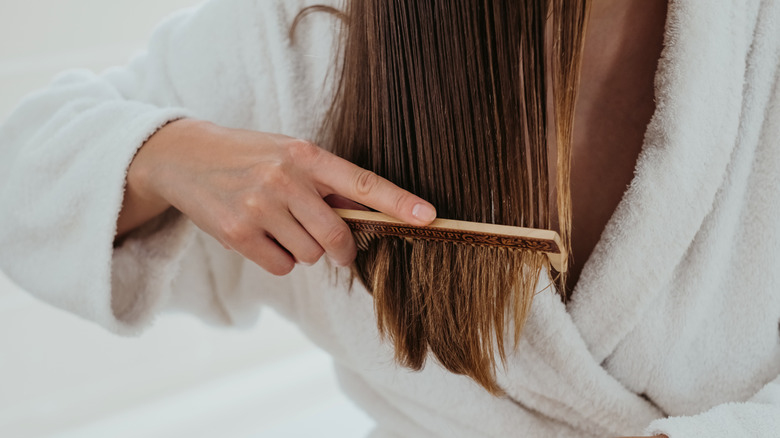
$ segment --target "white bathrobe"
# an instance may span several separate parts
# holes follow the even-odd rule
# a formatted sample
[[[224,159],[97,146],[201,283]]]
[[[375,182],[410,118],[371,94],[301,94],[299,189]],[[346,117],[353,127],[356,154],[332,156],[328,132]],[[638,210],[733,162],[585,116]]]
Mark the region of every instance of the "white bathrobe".
[[[379,340],[370,296],[358,286],[350,294],[322,263],[278,279],[224,248],[181,216],[171,215],[137,233],[116,250],[112,246],[127,166],[145,139],[169,121],[184,117],[207,119],[222,125],[313,138],[331,94],[328,72],[339,22],[326,14],[313,14],[302,22],[296,46],[286,36],[300,1],[216,0],[175,15],[157,30],[147,52],[127,66],[98,75],[83,71],[65,72],[48,88],[28,97],[0,129],[0,268],[31,294],[121,334],[140,333],[166,308],[185,308],[213,322],[241,325],[253,324],[262,306],[268,304],[298,323],[311,338],[334,356],[344,390],[378,421],[374,436],[507,437],[591,437],[664,433],[673,438],[780,437],[780,38],[780,0],[672,0],[669,6],[664,49],[656,77],[656,111],[649,124],[634,178],[583,271],[570,304],[566,305],[548,288],[537,295],[521,344],[497,378],[508,395],[497,399],[466,378],[448,373],[431,360],[420,373],[395,366],[390,347]]]

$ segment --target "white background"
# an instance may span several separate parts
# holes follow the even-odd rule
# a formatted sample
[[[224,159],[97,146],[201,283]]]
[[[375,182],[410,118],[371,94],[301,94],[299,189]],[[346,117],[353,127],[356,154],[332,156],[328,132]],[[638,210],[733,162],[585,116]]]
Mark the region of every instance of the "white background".
[[[208,327],[185,315],[167,315],[140,338],[118,338],[99,327],[38,302],[13,285],[0,272],[0,437],[40,437],[44,436],[93,437],[306,437],[317,436],[360,437],[371,428],[371,421],[339,392],[328,356],[314,347],[292,325],[266,310],[258,327],[248,331],[221,330]],[[57,73],[68,68],[83,67],[99,71],[109,66],[125,63],[131,55],[142,48],[155,25],[171,11],[198,3],[193,0],[0,0],[0,120],[4,119],[24,95],[43,86]]]

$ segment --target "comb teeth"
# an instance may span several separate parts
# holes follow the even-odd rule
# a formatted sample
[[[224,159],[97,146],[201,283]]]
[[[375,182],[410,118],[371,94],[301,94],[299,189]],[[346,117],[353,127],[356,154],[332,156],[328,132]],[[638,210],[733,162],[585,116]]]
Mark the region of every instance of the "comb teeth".
[[[560,237],[555,231],[442,219],[437,219],[426,226],[417,226],[404,223],[381,213],[362,211],[333,209],[348,224],[354,236],[358,249],[365,251],[370,247],[373,240],[380,236],[394,236],[403,238],[410,242],[416,239],[453,242],[473,246],[484,246],[504,248],[511,251],[526,250],[545,253],[554,269],[559,272],[565,272],[567,267],[565,251],[561,251]]]
[[[353,229],[352,231],[358,250],[364,251],[368,249],[370,245],[370,242],[376,238],[376,235],[371,233],[355,230]]]
[[[359,251],[364,251],[368,250],[372,241],[377,240],[375,239],[382,235],[380,234],[364,231],[354,229],[351,230],[357,247]],[[413,242],[413,239],[409,237],[403,237],[404,240],[408,242]]]

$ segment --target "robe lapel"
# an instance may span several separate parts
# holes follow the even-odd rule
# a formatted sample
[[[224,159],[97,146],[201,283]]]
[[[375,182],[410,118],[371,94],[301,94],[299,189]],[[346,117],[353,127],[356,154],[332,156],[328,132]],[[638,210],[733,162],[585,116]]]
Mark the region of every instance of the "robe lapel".
[[[718,5],[702,0],[679,0],[669,2],[664,48],[656,76],[656,109],[647,130],[632,182],[605,229],[598,244],[584,267],[568,310],[596,362],[601,364],[638,322],[646,308],[671,280],[675,269],[681,262],[707,214],[711,211],[716,193],[722,182],[737,141],[742,101],[744,75],[758,8],[758,1]]]
[[[639,433],[651,420],[665,415],[644,399],[628,390],[600,366],[635,326],[650,303],[671,282],[675,269],[683,260],[705,217],[710,211],[737,142],[743,93],[742,87],[759,1],[717,4],[702,0],[671,0],[668,8],[664,48],[656,76],[656,110],[648,127],[633,179],[584,268],[567,309],[553,293],[547,291],[537,294],[519,349],[509,359],[509,366],[499,376],[499,382],[513,399],[525,408],[597,435]]]
[[[558,295],[548,289],[537,294],[533,304],[534,310],[524,329],[520,345],[508,359],[507,369],[497,375],[499,383],[511,398],[524,408],[597,436],[613,436],[641,433],[643,428],[653,420],[662,417],[662,413],[642,398],[626,389],[593,360],[586,345],[572,321]]]

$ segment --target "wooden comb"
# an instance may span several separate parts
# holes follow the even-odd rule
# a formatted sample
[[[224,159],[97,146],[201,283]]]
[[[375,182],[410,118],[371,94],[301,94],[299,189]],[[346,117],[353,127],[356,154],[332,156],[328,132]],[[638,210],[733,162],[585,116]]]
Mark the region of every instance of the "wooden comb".
[[[559,272],[565,272],[567,268],[566,253],[562,249],[561,239],[557,232],[550,230],[519,227],[444,219],[436,219],[430,224],[426,226],[411,225],[379,212],[341,209],[333,209],[348,224],[352,231],[358,248],[362,250],[367,249],[370,241],[376,236],[394,236],[413,239],[444,241],[484,246],[503,247],[515,250],[533,250],[545,253],[554,269]]]

